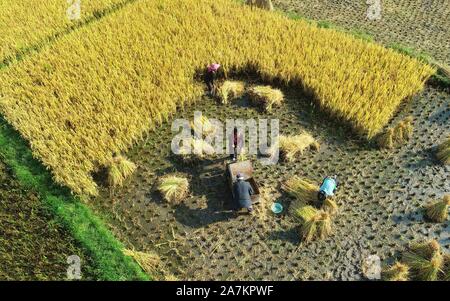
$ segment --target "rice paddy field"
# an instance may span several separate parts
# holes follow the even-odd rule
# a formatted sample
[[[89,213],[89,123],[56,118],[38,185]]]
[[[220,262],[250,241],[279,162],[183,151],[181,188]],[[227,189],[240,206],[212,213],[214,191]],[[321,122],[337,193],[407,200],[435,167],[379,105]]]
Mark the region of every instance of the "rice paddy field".
[[[447,0],[419,0],[415,1],[409,0],[381,0],[381,20],[371,20],[367,19],[368,4],[364,1],[326,0],[308,0],[304,1],[292,0],[272,0],[274,6],[280,10],[297,13],[302,16],[319,21],[327,21],[350,30],[356,30],[366,32],[374,36],[376,40],[387,45],[394,43],[398,43],[409,46],[430,54],[443,63],[450,64],[450,31],[449,27],[450,11],[450,6]]]
[[[232,0],[115,0],[86,2],[79,20],[67,21],[65,1],[5,1],[0,4],[0,123],[0,154],[11,157],[15,147],[28,150],[26,157],[8,160],[20,180],[25,177],[17,166],[32,160],[48,173],[48,179],[35,173],[34,184],[52,187],[40,191],[53,206],[53,211],[40,210],[38,193],[25,191],[2,166],[2,223],[15,228],[7,239],[15,242],[10,249],[1,249],[0,279],[63,279],[64,254],[88,249],[86,279],[227,280],[365,280],[362,261],[371,254],[379,255],[384,266],[399,260],[410,242],[436,239],[444,254],[450,254],[450,223],[443,213],[440,222],[430,222],[425,213],[424,206],[449,194],[448,138],[450,133],[450,90],[433,82],[436,70],[426,62],[384,47],[392,43],[401,43],[429,53],[440,63],[449,64],[449,7],[445,1],[383,1],[383,18],[378,21],[366,21],[366,1],[272,1],[280,13],[254,9]],[[256,155],[249,155],[263,197],[252,215],[233,211],[225,171],[228,155],[212,155],[188,165],[171,152],[172,122],[178,118],[193,120],[195,110],[208,118],[225,119],[279,119],[281,136],[294,136],[308,132],[309,145],[285,161],[272,165],[262,165]],[[301,239],[299,219],[291,214],[297,201],[282,188],[287,180],[298,177],[319,185],[324,177],[337,174],[340,185],[334,200],[339,206],[331,221],[331,234],[308,242]],[[219,81],[232,80],[239,91],[218,99],[206,95],[201,76],[206,66],[214,61],[220,63]],[[318,21],[325,20],[351,31],[363,31],[375,35],[375,42],[369,42],[346,33],[291,16],[290,12]],[[162,180],[172,174],[190,189],[171,197],[161,194]],[[11,272],[12,260],[23,256],[37,245],[41,247],[39,254],[53,254],[34,263],[34,269],[22,263]],[[259,108],[255,104],[257,96],[242,91],[244,86],[268,85],[277,90],[252,88],[252,91],[276,91],[277,101],[262,100]],[[379,146],[379,138],[399,131],[408,138],[384,148]],[[284,211],[277,215],[268,209],[275,200],[283,205]],[[18,137],[15,145],[4,138],[5,128]],[[37,212],[33,219],[12,221],[12,215],[23,216]],[[51,238],[51,243],[31,239],[34,235]],[[20,200],[28,205],[19,208],[11,200]],[[61,190],[70,202],[54,196]],[[104,245],[89,238],[100,239]]]
[[[0,163],[0,265],[0,279],[5,280],[61,280],[66,279],[67,267],[67,256],[76,255],[80,257],[82,266],[82,280],[94,280],[98,278],[91,259],[67,231],[60,226],[47,209],[43,206],[35,192],[23,188],[14,177],[2,161]]]

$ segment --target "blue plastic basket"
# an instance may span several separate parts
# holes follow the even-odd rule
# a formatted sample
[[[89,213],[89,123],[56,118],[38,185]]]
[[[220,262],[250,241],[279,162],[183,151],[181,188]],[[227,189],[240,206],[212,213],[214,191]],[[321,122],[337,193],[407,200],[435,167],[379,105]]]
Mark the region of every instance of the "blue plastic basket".
[[[280,203],[274,202],[271,207],[272,212],[276,214],[278,214],[282,212],[283,211],[283,207]]]

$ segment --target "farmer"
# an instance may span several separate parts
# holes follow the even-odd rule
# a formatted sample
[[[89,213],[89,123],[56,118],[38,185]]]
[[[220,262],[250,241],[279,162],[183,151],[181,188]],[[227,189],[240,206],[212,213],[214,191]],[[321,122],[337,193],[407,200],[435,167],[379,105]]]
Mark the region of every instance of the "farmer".
[[[254,193],[254,192],[251,186],[248,182],[244,181],[244,177],[242,173],[238,173],[237,176],[237,181],[234,183],[233,188],[233,192],[235,200],[238,205],[238,209],[245,208],[247,209],[249,214],[252,214],[253,210],[252,204],[251,197]]]
[[[211,96],[214,95],[215,89],[214,82],[216,75],[217,71],[220,67],[220,64],[215,63],[210,65],[207,68],[206,73],[204,77],[205,81],[206,86],[207,84],[208,92]]]
[[[233,132],[230,138],[230,149],[234,150],[232,155],[231,153],[231,157],[233,161],[236,161],[238,155],[241,151],[243,143],[243,138],[242,133],[239,133],[237,127],[234,127]]]
[[[329,176],[325,177],[319,189],[318,196],[318,200],[320,204],[324,204],[322,203],[327,199],[325,198],[331,197],[333,196],[338,184],[336,175],[332,177]]]

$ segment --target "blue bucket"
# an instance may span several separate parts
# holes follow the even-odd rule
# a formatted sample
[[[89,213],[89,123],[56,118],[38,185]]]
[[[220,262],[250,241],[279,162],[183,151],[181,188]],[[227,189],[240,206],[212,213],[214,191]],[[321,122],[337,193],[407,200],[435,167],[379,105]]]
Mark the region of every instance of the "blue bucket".
[[[274,202],[271,207],[272,212],[276,214],[278,214],[282,212],[283,211],[283,207],[280,203]]]

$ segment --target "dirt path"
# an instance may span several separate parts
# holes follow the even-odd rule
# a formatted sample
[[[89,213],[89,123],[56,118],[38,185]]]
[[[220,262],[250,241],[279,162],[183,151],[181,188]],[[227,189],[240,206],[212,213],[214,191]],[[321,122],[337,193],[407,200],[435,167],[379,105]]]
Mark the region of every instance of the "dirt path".
[[[174,116],[192,119],[194,110],[201,110],[208,118],[279,118],[282,134],[294,134],[306,129],[320,140],[322,147],[319,153],[307,153],[294,164],[278,164],[274,166],[263,166],[254,159],[256,177],[261,185],[273,192],[273,197],[288,207],[290,201],[280,192],[279,183],[294,175],[304,176],[318,182],[327,174],[337,174],[342,183],[337,200],[341,209],[334,223],[334,234],[326,240],[300,245],[295,222],[288,216],[276,217],[271,215],[250,217],[243,215],[236,217],[223,206],[230,198],[223,174],[223,158],[193,167],[180,166],[170,155],[171,124],[165,124],[142,144],[129,152],[128,156],[140,167],[127,186],[116,193],[115,201],[111,204],[106,191],[94,202],[101,211],[111,213],[113,230],[122,240],[140,250],[154,250],[160,254],[170,270],[181,279],[247,279],[287,279],[361,279],[361,259],[370,254],[378,254],[384,260],[401,249],[408,240],[436,236],[446,249],[450,248],[450,224],[433,224],[424,222],[419,208],[426,202],[450,192],[449,169],[437,164],[432,150],[450,130],[450,96],[444,92],[428,87],[424,92],[403,108],[393,122],[410,114],[414,116],[414,134],[411,142],[392,152],[383,152],[357,139],[343,126],[338,125],[311,105],[309,100],[290,89],[286,89],[287,104],[269,116],[242,104],[221,106],[206,98],[194,107]],[[192,196],[181,205],[172,207],[164,203],[152,189],[157,176],[176,170],[190,174],[191,180]]]

